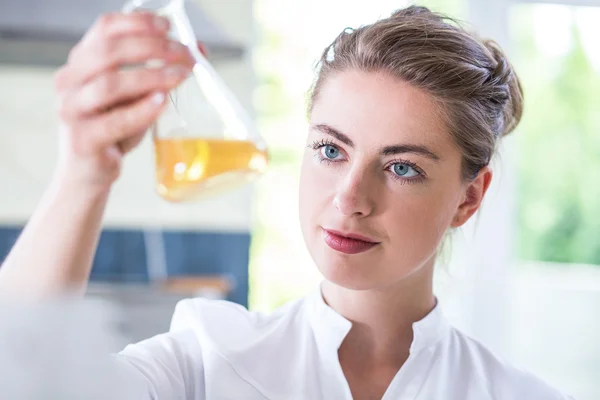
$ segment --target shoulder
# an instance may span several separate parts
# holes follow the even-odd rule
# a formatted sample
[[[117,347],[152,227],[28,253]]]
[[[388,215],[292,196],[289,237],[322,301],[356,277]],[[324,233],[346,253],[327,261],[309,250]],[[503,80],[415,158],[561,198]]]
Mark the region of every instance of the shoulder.
[[[299,346],[282,346],[281,344],[304,339],[302,334],[304,315],[303,300],[294,301],[272,313],[266,314],[249,311],[242,306],[229,302],[195,298],[180,301],[176,306],[169,332],[126,347],[117,358],[123,360],[123,367],[133,371],[133,377],[137,376],[152,398],[175,398],[188,399],[205,398],[204,381],[210,380],[213,392],[225,393],[229,390],[245,390],[244,395],[255,391],[256,382],[268,382],[273,373],[273,364],[269,363],[263,368],[258,368],[257,361],[267,358],[282,370],[298,357]]]
[[[259,329],[270,324],[296,317],[298,314],[303,312],[303,306],[306,299],[299,299],[288,303],[272,312],[267,313],[250,311],[245,307],[239,304],[222,300],[213,300],[202,298],[191,298],[182,300],[176,305],[171,324],[170,332],[197,328],[198,324],[211,323],[217,326],[223,325],[227,327],[236,326],[236,329]]]
[[[238,304],[226,301],[211,300],[200,298],[181,300],[177,305],[171,323],[171,332],[192,331],[202,344],[217,348],[224,353],[248,350],[246,346],[281,340],[293,341],[295,336],[305,335],[306,321],[305,298],[293,301],[270,313],[253,312]]]
[[[543,380],[525,369],[517,367],[498,356],[481,343],[455,328],[451,328],[447,345],[455,355],[454,364],[469,374],[468,381],[477,380],[482,389],[494,400],[525,399],[565,400],[572,399],[563,394]]]

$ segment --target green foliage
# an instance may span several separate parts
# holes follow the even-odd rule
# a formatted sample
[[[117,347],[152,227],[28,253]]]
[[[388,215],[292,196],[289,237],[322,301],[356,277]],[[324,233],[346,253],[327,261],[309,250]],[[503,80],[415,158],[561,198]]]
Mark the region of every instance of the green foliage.
[[[519,166],[519,252],[522,259],[569,263],[600,264],[600,78],[586,55],[578,28],[574,23],[572,27],[572,44],[569,53],[557,59],[543,57],[534,46],[531,29],[522,29],[519,35],[518,50],[519,70],[526,96],[526,111],[524,119],[518,132]]]

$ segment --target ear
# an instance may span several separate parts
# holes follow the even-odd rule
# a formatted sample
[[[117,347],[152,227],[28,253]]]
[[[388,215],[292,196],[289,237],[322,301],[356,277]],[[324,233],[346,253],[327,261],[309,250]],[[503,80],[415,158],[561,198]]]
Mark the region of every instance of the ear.
[[[475,179],[466,185],[462,200],[452,221],[451,226],[453,228],[457,228],[465,224],[474,213],[478,210],[489,187],[492,179],[493,173],[491,169],[486,166],[480,171]]]

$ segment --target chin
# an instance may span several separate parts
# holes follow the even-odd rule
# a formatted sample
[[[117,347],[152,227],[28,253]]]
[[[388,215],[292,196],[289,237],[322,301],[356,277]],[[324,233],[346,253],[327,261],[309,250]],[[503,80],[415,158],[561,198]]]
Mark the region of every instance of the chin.
[[[314,258],[315,263],[323,276],[326,280],[336,285],[347,289],[356,290],[367,290],[379,287],[385,284],[385,277],[381,276],[383,272],[377,267],[382,264],[377,261],[375,255],[366,253],[362,254],[347,255],[328,248],[320,249],[318,256]]]

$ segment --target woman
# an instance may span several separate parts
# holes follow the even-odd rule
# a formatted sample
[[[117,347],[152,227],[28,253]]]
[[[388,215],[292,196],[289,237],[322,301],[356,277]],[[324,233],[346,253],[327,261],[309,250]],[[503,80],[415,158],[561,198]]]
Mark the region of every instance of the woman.
[[[461,226],[478,210],[493,177],[489,164],[500,138],[514,130],[522,114],[522,93],[516,73],[496,43],[481,40],[423,7],[409,7],[373,24],[341,33],[323,53],[310,104],[310,128],[303,161],[300,191],[300,218],[306,245],[325,279],[316,292],[269,315],[253,313],[231,303],[192,299],[179,303],[169,332],[128,347],[115,359],[142,399],[440,399],[444,400],[521,399],[563,399],[567,398],[533,376],[504,363],[474,340],[447,324],[431,288],[436,253],[447,231]],[[167,22],[148,14],[105,16],[98,21],[71,53],[67,64],[57,73],[56,84],[61,101],[61,158],[48,192],[1,269],[0,280],[4,291],[15,290],[39,297],[74,289],[84,292],[110,188],[119,175],[122,158],[138,144],[165,104],[165,93],[186,78],[192,62],[184,47],[167,40]],[[118,65],[142,62],[159,56],[168,62],[163,70],[118,71]]]

